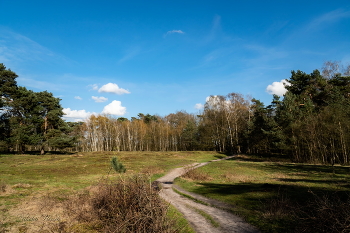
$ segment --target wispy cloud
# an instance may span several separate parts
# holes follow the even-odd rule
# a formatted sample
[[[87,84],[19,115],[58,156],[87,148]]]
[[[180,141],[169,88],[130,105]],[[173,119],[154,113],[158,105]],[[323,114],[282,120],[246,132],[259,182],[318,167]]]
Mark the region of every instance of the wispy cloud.
[[[201,68],[210,67],[216,66],[221,70],[229,68],[232,68],[233,64],[236,64],[243,58],[239,57],[239,53],[241,50],[243,46],[237,47],[237,45],[230,46],[230,45],[226,46],[224,45],[222,46],[217,48],[211,51],[202,57],[199,62],[197,66],[193,67],[193,69],[197,69]]]
[[[0,27],[0,49],[1,53],[0,58],[6,61],[22,62],[23,61],[45,61],[48,59],[53,58],[57,59],[58,58],[64,59],[53,52],[49,49],[45,47],[25,36],[15,32],[6,28]]]
[[[80,100],[81,100],[83,99],[79,96],[75,96],[74,98]]]
[[[212,25],[211,32],[214,33],[218,31],[219,30],[221,30],[221,16],[217,15],[215,15],[213,21],[212,20]]]
[[[350,18],[350,11],[345,11],[342,9],[336,9],[338,10],[331,11],[320,16],[314,19],[308,24],[306,25],[305,30],[316,30],[325,27],[342,19],[346,18]]]
[[[135,47],[133,48],[132,48],[126,51],[126,53],[122,58],[118,60],[118,63],[122,63],[131,59],[138,55],[140,52],[141,51],[139,47]]]
[[[92,90],[98,90],[98,85],[96,84],[91,84],[93,85],[87,85],[92,88],[90,89]]]
[[[273,47],[256,44],[248,44],[243,46],[246,51],[251,53],[251,55],[249,59],[245,59],[246,64],[250,65],[251,66],[257,67],[256,63],[257,65],[258,63],[260,67],[269,67],[269,69],[276,69],[278,66],[278,62],[270,63],[273,61],[277,61],[281,59],[283,59],[289,56],[289,52],[285,50],[281,47]]]
[[[213,19],[211,27],[209,33],[205,36],[203,41],[201,42],[205,44],[206,44],[211,42],[216,39],[218,35],[221,30],[221,17],[219,15],[215,15],[214,19]]]
[[[95,102],[100,103],[104,102],[108,100],[109,99],[102,96],[101,97],[93,96],[92,96],[92,98]]]
[[[175,34],[173,33],[178,34],[184,34],[186,33],[181,30],[170,30],[172,31],[168,31],[164,36],[165,37],[171,34]]]
[[[29,87],[38,90],[48,90],[52,91],[53,90],[60,90],[64,89],[64,84],[50,83],[51,82],[41,81],[22,75],[19,75],[19,76],[17,79],[18,84],[21,86]]]
[[[328,29],[336,23],[342,20],[350,17],[350,12],[343,9],[337,9],[318,16],[309,21],[295,29],[290,31],[282,46],[286,47],[284,46],[291,44],[295,44],[299,47],[304,44],[307,39],[314,38],[319,39],[321,35],[324,41],[326,39],[324,38],[328,33],[320,35],[317,33],[323,32]],[[335,44],[331,47],[334,48]]]

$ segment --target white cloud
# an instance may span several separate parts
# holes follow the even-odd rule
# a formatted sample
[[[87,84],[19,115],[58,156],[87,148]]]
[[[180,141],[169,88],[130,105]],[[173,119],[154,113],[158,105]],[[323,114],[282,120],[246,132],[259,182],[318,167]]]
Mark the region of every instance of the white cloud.
[[[101,97],[93,96],[92,96],[92,98],[94,101],[99,103],[104,102],[108,100],[109,99],[102,96]]]
[[[186,33],[181,30],[170,30],[172,31],[168,31],[164,36],[165,37],[168,35],[176,33],[181,34],[182,34]]]
[[[102,86],[98,91],[98,92],[102,92],[118,94],[119,95],[125,94],[129,94],[130,92],[124,89],[119,87],[117,84],[113,83],[109,83],[107,84]]]
[[[80,100],[81,100],[83,99],[79,96],[75,96],[74,98]]]
[[[279,82],[274,82],[271,84],[267,86],[266,91],[270,94],[277,94],[275,95],[283,96],[286,92],[285,85],[290,85],[288,81],[285,79],[284,79]]]
[[[113,100],[111,103],[105,106],[102,112],[102,114],[107,114],[121,116],[125,114],[126,112],[126,107],[124,107],[121,105],[121,101]]]
[[[200,103],[196,103],[198,104],[195,104],[195,109],[203,109],[204,107],[204,105]]]
[[[86,110],[72,110],[69,108],[64,108],[63,111],[65,115],[62,117],[66,120],[73,121],[82,121],[87,118],[91,116],[93,114],[95,114],[96,113],[86,112]]]

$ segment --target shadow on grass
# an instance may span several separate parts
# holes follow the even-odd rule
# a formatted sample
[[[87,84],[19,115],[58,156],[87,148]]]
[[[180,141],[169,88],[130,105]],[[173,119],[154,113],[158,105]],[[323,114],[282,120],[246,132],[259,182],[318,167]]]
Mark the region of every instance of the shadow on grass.
[[[350,167],[348,166],[333,166],[335,167],[323,165],[301,164],[283,164],[279,163],[277,164],[269,164],[265,166],[265,170],[270,170],[275,172],[278,171],[292,173],[300,173],[301,171],[306,174],[309,173],[313,175],[317,175],[324,176],[325,174],[329,174],[330,176],[335,175],[349,175],[350,173]]]
[[[274,156],[268,155],[264,156],[256,155],[237,155],[239,156],[229,159],[232,160],[240,161],[255,162],[290,162],[292,161],[288,158],[281,156]]]
[[[228,156],[229,156],[233,155],[231,153],[223,152],[216,152],[219,154],[214,156],[214,157],[220,159],[224,158]]]
[[[349,192],[343,191],[332,190],[321,188],[311,188],[303,186],[293,185],[259,184],[255,183],[233,184],[205,183],[201,183],[201,186],[196,188],[195,192],[209,197],[222,196],[227,200],[234,200],[233,205],[239,206],[238,214],[243,214],[243,217],[252,224],[257,226],[263,232],[349,232],[350,228],[347,223],[350,216],[350,197]],[[238,199],[233,196],[237,195]]]
[[[75,152],[59,151],[46,151],[44,155],[70,155],[75,154]],[[39,151],[27,151],[22,155],[41,155],[41,152]],[[0,155],[12,155],[10,154],[17,155],[21,154],[23,153],[17,152],[6,152],[0,151]]]
[[[239,183],[227,183],[195,182],[191,188],[193,192],[209,197],[215,198],[219,198],[232,204],[238,206],[238,213],[243,215],[251,223],[257,226],[264,232],[350,232],[350,225],[348,225],[348,219],[350,219],[350,193],[349,166],[333,166],[305,164],[298,164],[269,161],[268,163],[249,163],[256,162],[266,161],[266,158],[259,158],[242,155],[229,159],[236,162],[232,162],[232,169],[236,167],[241,167],[243,175],[245,170],[252,170],[263,177],[266,175],[266,183],[243,182]],[[227,167],[226,164],[223,169]]]
[[[323,176],[328,173],[330,176],[335,175],[350,175],[350,166],[335,166],[307,164],[300,164],[290,163],[290,161],[279,161],[281,160],[274,161],[269,158],[265,158],[261,157],[261,158],[255,156],[249,157],[251,156],[237,156],[239,157],[234,157],[227,160],[235,161],[258,162],[277,162],[274,164],[266,164],[263,169],[267,171],[278,172],[297,173],[301,173],[301,172],[305,175],[310,174],[314,175],[320,174],[318,175]],[[299,174],[299,175],[303,175],[303,174]]]
[[[306,179],[302,179],[284,178],[280,178],[276,180],[287,182],[305,182],[309,183],[330,184],[342,185],[342,186],[346,185],[350,185],[350,183],[346,180],[322,180]]]
[[[213,196],[218,195],[222,196],[235,195],[240,195],[244,194],[244,199],[247,201],[252,201],[263,202],[270,199],[275,196],[281,193],[285,193],[294,201],[300,205],[306,204],[315,195],[333,195],[335,194],[343,199],[349,198],[349,192],[345,191],[340,191],[335,188],[331,189],[300,186],[298,185],[284,185],[264,183],[265,184],[257,183],[231,184],[209,183],[200,183],[200,187],[198,185],[194,192],[204,195],[209,196]]]

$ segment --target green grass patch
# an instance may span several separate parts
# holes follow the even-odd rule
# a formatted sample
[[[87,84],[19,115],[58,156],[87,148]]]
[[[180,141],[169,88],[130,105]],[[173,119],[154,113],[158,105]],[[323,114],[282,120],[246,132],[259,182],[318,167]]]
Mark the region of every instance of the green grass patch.
[[[188,207],[193,209],[202,216],[209,221],[209,223],[213,226],[217,228],[220,226],[219,223],[214,220],[210,215],[203,211],[199,209],[192,207],[188,206]]]
[[[215,159],[218,154],[205,152],[114,152],[92,152],[90,153],[82,153],[70,155],[0,155],[0,169],[2,172],[1,180],[3,185],[27,184],[31,185],[36,192],[38,188],[63,187],[71,187],[77,190],[88,186],[99,177],[109,175],[116,175],[115,171],[110,171],[110,161],[113,156],[117,156],[119,161],[123,163],[127,169],[126,174],[142,173],[151,175],[157,178],[171,169],[177,167],[196,162],[207,161]]]
[[[174,188],[173,187],[173,191],[184,197],[189,199],[197,203],[202,204],[208,206],[208,204],[191,196],[187,194],[181,192]]]
[[[195,233],[195,232],[183,215],[177,209],[171,205],[170,205],[168,209],[168,213],[167,214],[169,219],[176,219],[176,223],[177,229],[174,229],[174,232],[183,233]]]
[[[264,232],[293,232],[313,229],[313,232],[319,232],[331,225],[329,229],[343,229],[349,226],[345,219],[350,217],[350,211],[346,211],[350,205],[350,166],[329,166],[306,164],[296,164],[285,162],[277,162],[265,161],[245,156],[237,158],[211,163],[206,166],[198,168],[199,173],[207,174],[210,179],[206,180],[183,177],[175,180],[175,183],[186,190],[228,203],[237,207],[231,211],[242,216],[249,222],[256,226]],[[325,220],[321,215],[323,206],[331,212],[331,208],[343,213],[344,217],[333,217],[334,227],[331,221]],[[316,215],[320,222],[312,222]]]

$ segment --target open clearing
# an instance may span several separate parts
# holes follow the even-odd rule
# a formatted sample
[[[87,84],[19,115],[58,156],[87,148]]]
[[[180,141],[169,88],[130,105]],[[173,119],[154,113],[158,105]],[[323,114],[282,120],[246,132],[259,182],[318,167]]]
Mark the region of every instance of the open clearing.
[[[221,230],[220,226],[229,226],[230,222],[223,223],[210,211],[216,211],[222,209],[239,216],[249,223],[257,227],[263,232],[296,232],[296,229],[308,232],[320,232],[327,227],[332,226],[328,232],[337,232],[338,228],[349,232],[349,222],[345,219],[350,219],[350,170],[349,166],[328,166],[308,164],[295,164],[287,161],[266,159],[252,156],[240,156],[208,164],[193,170],[188,169],[186,174],[181,177],[175,179],[175,184],[182,188],[177,188],[174,197],[184,200],[185,208],[192,209],[191,219],[197,217],[195,221],[209,223],[213,232]],[[1,173],[0,190],[0,232],[49,232],[54,226],[55,232],[59,232],[60,227],[64,228],[64,222],[70,220],[64,213],[64,207],[62,203],[72,195],[88,191],[103,178],[108,177],[114,178],[131,176],[135,174],[147,174],[153,181],[163,176],[173,169],[196,163],[198,164],[227,156],[214,152],[96,152],[65,155],[0,155],[0,169]],[[113,156],[117,156],[119,161],[124,164],[127,169],[126,174],[118,174],[110,170],[110,161]],[[180,217],[181,227],[180,232],[194,232],[184,219]],[[168,215],[175,216],[182,216],[171,207]],[[219,208],[207,211],[207,207],[219,205]],[[197,201],[195,205],[189,204],[187,199]],[[231,220],[237,218],[228,214],[226,220]],[[296,223],[301,221],[304,225],[302,229]],[[162,193],[173,190],[165,188]],[[203,207],[200,203],[210,203]],[[193,225],[196,230],[201,231],[197,227]],[[75,232],[90,232],[85,230]],[[302,215],[295,215],[301,211]],[[243,222],[240,218],[236,222]],[[318,223],[311,220],[317,219]],[[222,201],[216,202],[211,199]]]
[[[113,152],[92,152],[67,155],[46,155],[42,156],[38,155],[0,155],[1,186],[0,195],[0,232],[7,230],[11,232],[44,232],[54,225],[67,220],[60,203],[72,195],[82,191],[91,186],[99,182],[103,177],[130,176],[134,174],[146,174],[153,180],[160,177],[173,168],[180,167],[196,162],[205,162],[220,157],[224,156],[214,152],[123,152],[119,153]],[[110,169],[110,161],[113,156],[117,156],[119,161],[123,163],[127,169],[126,174],[118,175]],[[184,232],[191,228],[184,227]]]

